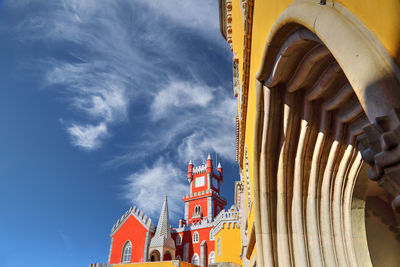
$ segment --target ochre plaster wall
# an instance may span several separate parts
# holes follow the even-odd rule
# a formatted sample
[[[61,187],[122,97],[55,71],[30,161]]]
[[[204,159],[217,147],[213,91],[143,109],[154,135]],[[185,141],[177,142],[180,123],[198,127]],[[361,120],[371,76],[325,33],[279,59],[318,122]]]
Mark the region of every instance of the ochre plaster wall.
[[[326,8],[334,8],[342,13],[347,11],[356,17],[371,33],[375,35],[380,44],[372,43],[370,45],[382,45],[396,62],[400,65],[400,1],[396,0],[388,0],[384,2],[375,0],[347,0],[331,1],[327,0]],[[251,51],[248,96],[248,106],[246,120],[246,129],[245,142],[248,152],[251,184],[253,184],[253,159],[255,109],[255,79],[256,75],[259,70],[267,38],[276,20],[282,13],[293,1],[287,0],[254,0]],[[232,50],[237,56],[239,60],[239,70],[241,87],[243,82],[244,38],[244,31],[242,15],[240,5],[242,0],[232,0]],[[254,219],[254,212],[250,212],[250,217],[248,218],[249,232],[250,234]],[[296,2],[311,2],[318,4],[319,1],[308,1],[300,0]],[[240,114],[239,98],[238,100],[238,114]],[[254,191],[251,190],[253,200],[254,198]],[[251,257],[254,257],[255,249]]]
[[[195,265],[188,263],[180,261],[179,260],[179,265],[175,265],[177,261],[167,261],[163,262],[151,262],[141,263],[123,264],[117,264],[113,266],[124,267],[142,267],[140,266],[147,267],[166,267],[171,266],[177,267],[175,266],[184,267],[197,267],[197,265]]]
[[[228,228],[226,222],[223,228],[215,237],[215,243],[220,237],[221,243],[221,251],[222,252],[218,253],[217,243],[216,243],[215,254],[215,263],[222,262],[231,262],[236,263],[240,265],[243,264],[239,256],[241,252],[240,231],[239,227]],[[220,256],[217,255],[220,254]]]

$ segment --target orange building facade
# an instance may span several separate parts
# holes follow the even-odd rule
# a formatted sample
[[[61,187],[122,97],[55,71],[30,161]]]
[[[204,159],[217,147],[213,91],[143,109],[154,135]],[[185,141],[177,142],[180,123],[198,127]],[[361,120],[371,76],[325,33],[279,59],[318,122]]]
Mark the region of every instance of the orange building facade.
[[[178,227],[172,228],[169,221],[168,202],[166,196],[162,207],[157,227],[153,225],[152,220],[136,207],[130,208],[117,222],[113,227],[111,233],[111,243],[108,264],[111,265],[161,261],[165,262],[177,260],[199,266],[206,267],[214,263],[217,254],[214,236],[222,229],[220,225],[237,225],[239,210],[233,205],[229,210],[229,217],[224,214],[228,212],[224,210],[227,202],[220,194],[223,178],[223,171],[220,163],[215,169],[210,154],[204,165],[196,166],[190,161],[188,165],[187,179],[189,183],[189,193],[183,197],[184,207],[184,218],[180,219]],[[232,217],[232,212],[236,214]]]

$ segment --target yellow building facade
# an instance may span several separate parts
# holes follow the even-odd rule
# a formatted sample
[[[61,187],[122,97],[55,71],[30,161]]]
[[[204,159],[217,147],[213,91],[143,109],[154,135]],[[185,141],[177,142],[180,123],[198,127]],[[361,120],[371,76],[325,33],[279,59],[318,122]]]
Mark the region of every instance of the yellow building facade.
[[[240,256],[241,250],[241,242],[240,229],[237,220],[238,214],[236,209],[232,209],[226,214],[233,214],[232,219],[225,220],[220,222],[220,225],[217,225],[215,232],[215,262],[219,266],[242,266],[242,260]]]
[[[176,260],[172,261],[156,262],[154,262],[136,263],[126,264],[115,264],[111,266],[126,267],[196,267],[198,266],[190,263],[189,263]]]
[[[244,217],[241,221],[241,253],[244,266],[400,266],[400,257],[397,252],[400,248],[399,217],[397,211],[400,206],[400,122],[399,118],[400,98],[400,2],[396,0],[381,1],[371,0],[364,1],[354,0],[331,1],[303,0],[220,0],[220,19],[221,31],[231,48],[233,59],[233,85],[238,104],[236,157],[239,164],[243,189]]]

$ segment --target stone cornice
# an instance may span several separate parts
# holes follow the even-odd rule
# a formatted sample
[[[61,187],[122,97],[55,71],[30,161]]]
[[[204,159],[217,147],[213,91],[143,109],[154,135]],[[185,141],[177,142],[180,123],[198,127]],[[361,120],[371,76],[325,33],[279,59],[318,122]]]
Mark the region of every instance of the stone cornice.
[[[250,68],[251,60],[251,50],[252,32],[253,16],[253,12],[254,0],[248,0],[247,5],[246,11],[245,29],[243,59],[242,92],[241,96],[240,119],[239,142],[240,142],[239,149],[239,160],[238,162],[241,168],[243,168],[243,156],[245,140],[246,123],[247,113],[248,98],[249,84]]]

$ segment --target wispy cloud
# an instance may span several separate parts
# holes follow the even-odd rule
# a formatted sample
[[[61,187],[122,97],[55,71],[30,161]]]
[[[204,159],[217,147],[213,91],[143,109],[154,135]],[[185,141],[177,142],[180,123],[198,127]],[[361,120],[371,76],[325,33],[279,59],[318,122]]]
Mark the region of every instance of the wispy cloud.
[[[181,198],[188,188],[179,166],[190,159],[201,161],[209,153],[216,151],[227,161],[234,162],[234,128],[236,109],[235,101],[232,97],[230,78],[224,80],[219,69],[213,64],[229,61],[229,49],[218,32],[218,3],[214,0],[197,1],[129,0],[112,1],[104,0],[71,0],[55,1],[25,0],[23,4],[12,4],[19,1],[7,1],[9,8],[21,9],[29,7],[29,11],[13,30],[22,42],[47,47],[46,54],[31,58],[36,71],[44,75],[43,87],[56,92],[62,97],[62,102],[67,104],[69,112],[61,119],[73,145],[88,151],[94,151],[106,144],[121,126],[134,123],[132,137],[106,166],[116,168],[133,164],[146,167],[131,172],[126,181],[128,186],[124,187],[124,196],[137,206],[152,214],[158,213],[166,190],[174,183],[174,191],[170,196],[169,206],[176,215],[182,208]]]
[[[212,100],[213,95],[211,94],[218,88],[213,88],[205,85],[201,85],[196,83],[191,83],[186,81],[172,80],[163,88],[155,94],[154,100],[151,105],[151,109],[153,120],[159,120],[168,116],[170,116],[171,112],[175,111],[178,109],[185,109],[192,108],[206,107],[208,103]]]
[[[181,205],[182,196],[187,193],[188,189],[187,182],[185,179],[185,175],[181,169],[176,167],[174,163],[167,161],[165,158],[161,157],[152,165],[132,174],[126,178],[127,182],[124,195],[131,203],[137,205],[153,216],[158,216],[161,208],[164,197],[167,193],[168,196],[169,210],[172,216],[182,215],[182,203]]]
[[[89,125],[82,125],[72,124],[68,129],[68,131],[71,136],[73,145],[81,147],[89,150],[94,149],[100,146],[100,140],[108,135],[107,128],[105,123],[101,123],[97,126]]]

